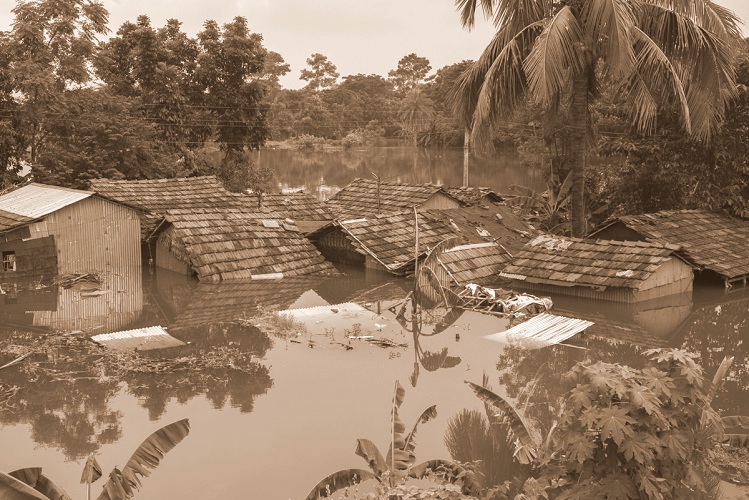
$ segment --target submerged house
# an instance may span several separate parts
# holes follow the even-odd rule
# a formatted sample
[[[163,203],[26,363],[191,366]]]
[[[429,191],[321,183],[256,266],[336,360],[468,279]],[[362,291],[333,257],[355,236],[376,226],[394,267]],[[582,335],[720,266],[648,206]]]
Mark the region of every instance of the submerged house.
[[[311,194],[303,192],[292,192],[294,193],[274,194],[263,194],[262,199],[262,208],[271,210],[293,220],[296,226],[305,234],[313,231],[332,221],[334,217],[333,213],[327,205]]]
[[[441,187],[431,184],[410,184],[372,180],[357,178],[339,191],[326,202],[337,218],[349,219],[416,208],[423,209],[447,209],[460,207],[466,205],[450,194]]]
[[[514,286],[535,291],[573,295],[577,297],[599,299],[620,302],[636,302],[679,293],[691,292],[693,281],[692,267],[676,255],[679,247],[667,244],[597,240],[587,240],[540,235],[528,243],[499,275],[512,281]]]
[[[149,238],[155,241],[155,266],[184,274],[197,276],[200,280],[213,282],[235,279],[270,279],[311,274],[335,272],[333,267],[305,237],[293,223],[273,211],[250,211],[246,209],[205,209],[169,210]]]
[[[74,273],[106,273],[115,268],[140,265],[141,259],[139,212],[131,206],[106,199],[93,192],[31,183],[0,196],[0,250],[2,257],[2,269],[0,273],[0,282],[26,282],[52,279],[56,276]]]
[[[625,216],[612,220],[591,234],[591,237],[631,241],[651,241],[671,244],[680,246],[679,254],[698,271],[712,273],[723,279],[727,288],[738,282],[746,285],[749,274],[749,221],[722,213],[703,210],[673,210],[641,215]]]
[[[197,177],[143,180],[125,180],[91,179],[90,188],[101,196],[136,207],[141,210],[141,220],[142,236],[144,240],[149,236],[158,223],[168,210],[177,209],[220,208],[238,208],[247,207],[253,198],[226,190],[221,182],[214,176],[201,176]]]
[[[414,212],[410,209],[391,213],[348,219],[338,219],[307,236],[330,261],[363,266],[367,268],[382,270],[398,275],[405,275],[413,271],[416,257],[415,251],[416,237]],[[488,270],[472,269],[470,273],[492,272],[498,261],[506,263],[509,253],[525,244],[529,233],[520,228],[529,229],[523,223],[513,218],[512,213],[506,213],[498,219],[495,214],[476,207],[445,210],[418,210],[419,234],[419,259],[448,238],[454,241],[454,246],[472,244],[493,243],[493,246],[477,247],[462,250],[474,254],[483,253],[483,260],[477,255],[475,261],[463,254],[468,260],[462,266],[479,266],[491,263]]]

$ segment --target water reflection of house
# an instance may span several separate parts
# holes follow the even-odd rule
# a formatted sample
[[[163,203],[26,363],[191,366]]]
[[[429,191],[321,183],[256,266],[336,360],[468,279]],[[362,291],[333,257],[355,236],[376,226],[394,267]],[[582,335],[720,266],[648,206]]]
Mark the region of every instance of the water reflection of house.
[[[339,191],[327,201],[328,205],[338,218],[354,218],[409,209],[414,207],[424,209],[434,208],[441,209],[457,208],[465,204],[451,195],[440,186],[429,184],[408,184],[392,182],[387,182],[357,178]]]
[[[745,286],[749,275],[749,221],[721,213],[702,210],[674,210],[641,215],[624,216],[609,222],[590,235],[597,238],[636,241],[654,241],[673,244],[682,247],[678,253],[699,271],[706,271],[720,277],[727,286],[740,282]]]
[[[142,266],[111,268],[104,272],[97,273],[98,282],[81,282],[70,287],[57,286],[19,292],[16,296],[0,296],[0,321],[9,325],[38,327],[53,331],[84,331],[91,334],[117,331],[135,322],[140,318],[143,308]]]
[[[585,298],[591,298],[621,302],[636,302],[674,294],[690,292],[692,288],[692,268],[676,255],[677,246],[661,245],[644,242],[629,242],[565,238],[542,235],[527,243],[525,247],[515,255],[512,263],[503,270],[501,276],[510,279],[515,286],[536,291],[567,294]]]
[[[398,275],[409,274],[414,268],[416,234],[415,227],[415,217],[413,211],[406,210],[346,220],[338,219],[307,236],[328,259],[385,271]],[[500,249],[505,248],[511,251],[523,245],[529,235],[530,229],[516,218],[506,207],[498,207],[493,211],[475,207],[445,210],[420,210],[418,214],[419,258],[442,241],[456,237],[461,244],[497,242]]]
[[[155,266],[190,275],[195,275],[202,281],[220,281],[232,279],[269,279],[329,272],[333,272],[333,267],[301,233],[296,226],[275,212],[267,211],[250,211],[246,209],[192,209],[188,210],[170,210],[151,235],[155,242]]]
[[[167,210],[176,209],[241,207],[247,206],[251,197],[229,192],[215,176],[199,176],[199,177],[141,180],[126,180],[92,179],[89,187],[99,194],[113,200],[119,201],[141,209],[141,221],[142,235],[144,240],[153,230],[158,222],[165,214]]]
[[[670,337],[688,320],[692,310],[692,300],[691,293],[681,293],[635,303],[620,303],[595,301],[560,295],[553,296],[554,312],[566,316],[591,321],[595,324],[586,330],[585,335],[592,335],[614,343],[623,342],[650,348],[668,346]]]
[[[31,183],[0,196],[0,250],[3,260],[0,282],[28,283],[32,281],[49,280],[57,275],[76,273],[106,273],[114,267],[140,266],[140,225],[137,211],[132,207],[105,199],[92,192]]]

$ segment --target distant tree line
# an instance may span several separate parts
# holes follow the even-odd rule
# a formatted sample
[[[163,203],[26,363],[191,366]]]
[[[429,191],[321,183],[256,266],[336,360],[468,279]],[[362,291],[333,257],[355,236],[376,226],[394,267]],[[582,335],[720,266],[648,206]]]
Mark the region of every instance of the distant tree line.
[[[182,32],[180,21],[170,18],[163,27],[153,27],[147,15],[124,23],[107,39],[107,10],[96,0],[17,0],[11,30],[0,33],[0,179],[5,186],[20,181],[19,173],[31,170],[38,181],[83,188],[91,178],[104,177],[129,179],[216,174],[232,189],[269,190],[273,173],[252,162],[250,153],[272,140],[311,145],[327,142],[349,147],[378,145],[397,139],[421,147],[461,147],[467,130],[486,139],[479,144],[517,151],[529,168],[542,168],[552,187],[558,186],[579,161],[580,151],[569,138],[580,130],[567,107],[557,106],[550,115],[544,100],[511,85],[512,72],[494,73],[493,56],[504,54],[488,48],[477,61],[463,61],[433,70],[429,60],[413,53],[403,56],[386,76],[371,74],[342,75],[324,54],[311,54],[299,76],[307,84],[299,90],[281,88],[280,78],[291,71],[281,55],[264,47],[262,35],[250,31],[246,18],[238,17],[223,26],[208,20],[194,38]],[[585,216],[701,206],[725,209],[749,217],[749,160],[747,87],[749,83],[749,51],[745,42],[738,57],[728,57],[738,90],[726,106],[725,119],[710,124],[711,142],[697,142],[682,132],[683,120],[671,99],[648,111],[648,136],[632,120],[633,107],[615,80],[607,77],[604,65],[587,69],[596,82],[590,90],[588,139],[590,157],[597,167],[585,169]],[[569,101],[570,96],[561,85],[550,101],[559,105]],[[508,112],[499,113],[509,95],[514,95]]]

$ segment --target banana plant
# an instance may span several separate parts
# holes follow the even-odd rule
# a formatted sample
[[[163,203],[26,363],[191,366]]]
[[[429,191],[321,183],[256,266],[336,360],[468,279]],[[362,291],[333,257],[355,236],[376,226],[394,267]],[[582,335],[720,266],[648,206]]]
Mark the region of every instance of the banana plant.
[[[153,433],[137,448],[121,471],[116,466],[112,471],[97,500],[127,500],[133,497],[142,484],[138,476],[147,477],[159,464],[161,459],[189,434],[189,419],[183,419],[162,427]],[[42,474],[42,468],[25,468],[6,474],[0,471],[0,500],[72,500],[70,496],[58,485]],[[87,484],[87,498],[90,498],[90,485],[102,475],[100,467],[93,456],[89,456],[83,470],[81,482]]]
[[[426,476],[429,470],[435,470],[442,467],[454,471],[456,464],[443,460],[431,460],[415,465],[415,437],[419,424],[425,423],[437,417],[436,404],[423,411],[410,431],[406,434],[406,427],[399,416],[399,409],[405,398],[405,389],[396,380],[391,412],[391,439],[388,452],[385,457],[373,442],[367,439],[358,439],[355,453],[366,461],[370,469],[345,469],[334,473],[321,480],[309,493],[305,500],[315,500],[328,497],[340,489],[355,485],[366,480],[375,479],[382,483],[387,482],[392,488],[398,482],[410,477],[420,479]],[[463,484],[467,489],[470,485]]]

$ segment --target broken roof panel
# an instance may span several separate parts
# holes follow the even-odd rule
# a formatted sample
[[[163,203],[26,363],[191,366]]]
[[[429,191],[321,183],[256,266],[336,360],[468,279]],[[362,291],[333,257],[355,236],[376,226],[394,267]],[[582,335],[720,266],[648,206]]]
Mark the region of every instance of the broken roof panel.
[[[663,245],[646,243],[634,245],[618,241],[596,240],[585,240],[574,238],[565,238],[548,235],[539,235],[531,241],[516,255],[511,264],[502,271],[501,276],[516,279],[523,279],[528,282],[547,283],[562,286],[571,286],[616,287],[636,289],[649,278],[658,266],[671,258],[677,248],[672,245]]]
[[[328,200],[328,206],[340,218],[352,218],[383,213],[398,211],[414,207],[419,207],[432,197],[441,195],[454,201],[458,207],[462,203],[448,193],[440,186],[429,184],[406,184],[357,178],[338,192]]]
[[[26,225],[32,222],[37,219],[29,217],[8,212],[0,210],[0,232],[4,232],[18,227]]]
[[[181,346],[186,344],[180,340],[175,338],[168,334],[164,328],[160,326],[154,326],[150,327],[102,334],[91,337],[91,340],[106,347],[123,351],[141,351]]]
[[[458,187],[448,187],[444,189],[452,196],[470,206],[480,205],[488,202],[491,203],[499,203],[503,201],[503,197],[499,194],[493,191],[488,187],[464,186]]]
[[[40,218],[93,195],[95,193],[67,188],[31,183],[0,196],[0,210],[7,213],[32,219]]]
[[[696,267],[710,270],[729,280],[749,275],[749,221],[718,212],[703,210],[673,210],[641,215],[623,216],[608,223],[592,235],[606,231],[606,229],[619,222],[640,234],[647,240],[673,244],[683,247],[679,252],[685,259]]]
[[[233,208],[221,209],[188,209],[167,211],[165,219],[169,227],[160,226],[155,233],[168,239],[177,252],[185,252],[193,268],[201,280],[218,281],[233,279],[252,279],[276,277],[286,277],[334,271],[333,267],[303,235],[280,215],[271,211],[251,211]],[[277,223],[268,227],[269,221]]]
[[[542,313],[503,332],[484,337],[490,340],[515,345],[519,345],[526,348],[539,348],[561,343],[593,325],[593,322],[576,318],[572,318],[546,313]]]

